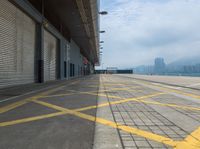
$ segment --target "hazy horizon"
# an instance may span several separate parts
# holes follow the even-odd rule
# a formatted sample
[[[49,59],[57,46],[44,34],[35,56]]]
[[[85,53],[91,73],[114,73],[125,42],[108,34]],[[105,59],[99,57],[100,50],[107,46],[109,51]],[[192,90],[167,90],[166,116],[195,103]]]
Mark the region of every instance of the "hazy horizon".
[[[200,52],[200,32],[199,27],[200,23],[200,19],[199,15],[200,11],[200,0],[127,0],[101,0],[101,10],[106,10],[110,14],[101,17],[101,30],[105,30],[107,32],[101,35],[101,40],[106,41],[103,44],[103,67],[109,67],[128,68],[141,65],[153,65],[155,57],[163,57],[166,63],[170,63],[177,60],[184,58],[197,56]],[[102,66],[98,67],[102,69]]]

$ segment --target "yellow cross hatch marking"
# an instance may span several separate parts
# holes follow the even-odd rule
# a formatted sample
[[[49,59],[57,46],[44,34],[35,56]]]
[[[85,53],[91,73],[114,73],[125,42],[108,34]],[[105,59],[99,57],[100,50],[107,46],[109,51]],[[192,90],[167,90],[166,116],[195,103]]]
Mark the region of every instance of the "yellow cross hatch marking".
[[[124,103],[130,101],[136,100],[139,99],[143,99],[152,97],[157,96],[163,94],[161,93],[157,93],[159,94],[154,94],[146,96],[139,97],[137,98],[133,98],[122,100],[110,102],[111,103],[107,102],[99,105],[85,107],[77,109],[74,109],[74,111],[80,112],[82,111],[98,108],[107,106],[117,104]],[[49,114],[38,116],[28,118],[24,118],[22,119],[16,120],[5,122],[1,122],[0,125],[1,127],[4,126],[14,125],[17,124],[29,122],[37,120],[39,120],[52,117],[58,116],[60,115],[56,115],[57,112],[55,113]],[[36,99],[31,100],[34,102]],[[68,113],[63,113],[63,115],[66,114]],[[52,114],[56,114],[54,115]]]
[[[102,118],[96,117],[86,114],[79,112],[82,111],[92,109],[99,107],[103,107],[115,104],[125,103],[126,102],[133,101],[145,103],[149,104],[153,104],[162,106],[166,106],[185,109],[194,110],[200,110],[200,108],[186,106],[171,104],[165,104],[157,102],[142,100],[144,99],[164,94],[166,93],[160,93],[134,98],[129,98],[117,101],[110,102],[101,104],[97,106],[91,106],[72,110],[65,108],[52,104],[45,102],[37,100],[38,99],[52,91],[54,91],[57,89],[54,89],[35,96],[12,104],[7,106],[0,109],[0,113],[3,113],[25,104],[31,101],[38,104],[54,109],[59,111],[61,112],[57,112],[49,114],[32,117],[6,122],[1,122],[0,125],[1,127],[6,126],[23,123],[33,121],[49,118],[50,118],[62,115],[70,114],[90,121],[95,122],[114,128],[120,129],[126,132],[134,134],[148,139],[168,145],[173,147],[176,149],[200,149],[200,126],[198,129],[193,132],[182,141],[175,141],[170,138],[166,137],[146,131],[131,127],[119,124]],[[163,88],[169,91],[196,98],[200,97],[200,96],[182,92],[177,90],[174,90],[162,87]],[[98,94],[99,96],[112,98],[121,99],[121,97],[115,96],[111,96],[103,94]],[[93,95],[97,95],[97,94],[90,92],[80,92],[80,93]]]
[[[115,128],[120,129],[126,132],[138,135],[139,136],[162,143],[175,147],[176,146],[176,142],[169,138],[162,136],[146,131],[135,128],[134,128],[127,126],[116,123],[105,119],[96,117],[72,110],[71,110],[58,106],[48,103],[41,101],[34,100],[33,102],[40,104],[44,106],[52,108],[56,110],[58,110],[64,112],[68,112],[68,114],[74,115],[81,118],[91,121],[100,123],[101,124]]]
[[[199,99],[200,99],[200,96],[198,95],[193,94],[184,92],[179,90],[173,89],[172,89],[158,85],[153,84],[145,81],[140,81],[136,80],[138,81],[132,81],[136,83],[141,83],[151,86],[159,87],[161,89],[168,92],[176,93],[182,95],[183,95],[194,98]]]
[[[59,86],[49,90],[43,92],[29,98],[24,99],[20,101],[15,102],[6,106],[0,108],[0,114],[7,112],[16,108],[24,105],[28,103],[29,101],[30,103],[30,100],[42,98],[46,96],[47,98],[48,96],[46,95],[54,92],[66,86],[64,85],[60,86]],[[79,82],[80,81],[75,81],[70,84],[75,84]]]
[[[52,108],[56,110],[59,110],[63,112],[67,112],[72,115],[91,121],[100,123],[101,124],[115,128],[120,129],[126,132],[134,134],[145,138],[171,146],[175,148],[176,149],[182,149],[186,147],[188,147],[188,149],[199,149],[200,141],[199,139],[200,135],[200,129],[198,129],[189,135],[185,140],[181,141],[175,141],[169,138],[159,135],[146,131],[131,127],[119,124],[105,119],[96,117],[78,112],[73,110],[71,110],[54,105],[45,102],[37,101],[37,100],[33,102]]]

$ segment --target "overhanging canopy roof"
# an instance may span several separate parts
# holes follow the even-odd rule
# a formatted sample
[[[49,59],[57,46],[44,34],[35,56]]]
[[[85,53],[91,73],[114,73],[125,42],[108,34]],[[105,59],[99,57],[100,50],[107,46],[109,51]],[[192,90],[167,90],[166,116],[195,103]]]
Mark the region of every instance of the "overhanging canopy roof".
[[[29,0],[40,12],[44,14],[45,18],[50,21],[50,23],[54,25],[67,39],[72,38],[77,44],[81,49],[81,51],[85,57],[87,57],[93,64],[99,61],[98,55],[99,51],[99,22],[98,11],[99,13],[98,6],[99,8],[98,0]]]

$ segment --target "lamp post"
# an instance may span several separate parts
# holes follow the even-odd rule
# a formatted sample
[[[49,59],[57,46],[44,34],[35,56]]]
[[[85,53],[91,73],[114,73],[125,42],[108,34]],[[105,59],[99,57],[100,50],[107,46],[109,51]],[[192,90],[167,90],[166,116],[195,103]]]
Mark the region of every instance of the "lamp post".
[[[102,33],[105,33],[107,31],[104,30],[102,30],[98,32]]]
[[[101,15],[107,15],[109,13],[106,11],[102,11],[98,13]]]

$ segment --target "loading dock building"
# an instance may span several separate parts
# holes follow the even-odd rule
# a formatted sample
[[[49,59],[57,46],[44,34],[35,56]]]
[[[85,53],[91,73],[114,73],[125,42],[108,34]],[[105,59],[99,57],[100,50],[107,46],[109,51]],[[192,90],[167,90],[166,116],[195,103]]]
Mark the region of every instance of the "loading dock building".
[[[93,72],[95,64],[99,62],[99,4],[98,0],[0,0],[0,88],[14,85],[38,82],[42,83],[47,81],[61,79],[68,79],[88,74]]]

